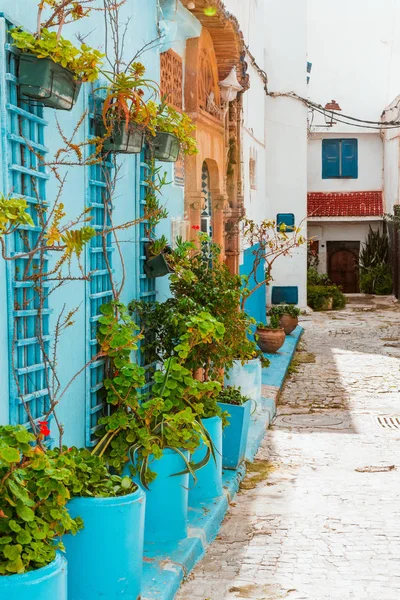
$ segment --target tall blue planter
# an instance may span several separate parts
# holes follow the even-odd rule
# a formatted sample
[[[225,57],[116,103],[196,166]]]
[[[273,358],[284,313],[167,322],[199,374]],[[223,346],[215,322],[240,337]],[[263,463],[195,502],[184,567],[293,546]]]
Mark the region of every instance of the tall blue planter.
[[[68,535],[64,537],[69,567],[68,580],[68,600],[87,600],[110,599],[139,600],[141,592],[145,506],[145,496],[140,487],[135,493],[120,497],[106,498],[74,498],[68,506],[72,518],[79,516],[84,520],[84,529],[74,536]]]
[[[240,387],[242,395],[248,397],[252,400],[257,401],[261,399],[262,370],[262,366],[259,359],[255,359],[246,362],[243,366],[240,361],[235,361],[232,368],[225,374],[225,386]]]
[[[220,408],[224,411],[228,412],[230,416],[228,417],[229,425],[223,429],[223,439],[222,462],[223,468],[228,469],[237,469],[244,460],[245,456],[250,424],[252,400],[249,400],[241,406],[223,403],[219,403]]]
[[[0,600],[67,600],[67,561],[63,555],[57,553],[55,560],[45,567],[26,573],[7,576],[0,576]]]
[[[192,476],[190,477],[189,506],[195,507],[202,503],[223,495],[222,476],[222,421],[220,417],[211,417],[213,418],[203,419],[203,424],[210,436],[214,446],[215,452],[215,461],[212,456],[206,466],[196,471],[197,482],[195,482]],[[192,462],[200,462],[205,456],[208,448],[202,443],[192,456]]]
[[[177,541],[183,539],[187,536],[187,523],[189,474],[175,475],[186,470],[186,464],[182,457],[172,449],[164,449],[162,459],[152,461],[149,466],[151,470],[157,474],[156,478],[149,486],[150,490],[146,492],[145,542],[164,542]],[[189,452],[182,451],[185,456],[189,461]]]

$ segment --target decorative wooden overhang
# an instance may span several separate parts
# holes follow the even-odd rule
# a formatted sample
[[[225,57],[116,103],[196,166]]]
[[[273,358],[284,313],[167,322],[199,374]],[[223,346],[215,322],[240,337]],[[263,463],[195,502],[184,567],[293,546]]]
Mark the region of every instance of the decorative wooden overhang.
[[[243,36],[237,19],[231,14],[227,10],[221,0],[195,0],[195,8],[190,11],[209,32],[213,42],[217,63],[219,81],[225,79],[229,74],[232,68],[236,66],[239,80],[242,86],[246,89],[248,88],[248,78],[246,74],[246,66],[244,62],[244,54],[246,49]],[[215,15],[207,15],[207,9],[215,9]],[[186,7],[190,4],[190,0],[182,0],[182,4]]]

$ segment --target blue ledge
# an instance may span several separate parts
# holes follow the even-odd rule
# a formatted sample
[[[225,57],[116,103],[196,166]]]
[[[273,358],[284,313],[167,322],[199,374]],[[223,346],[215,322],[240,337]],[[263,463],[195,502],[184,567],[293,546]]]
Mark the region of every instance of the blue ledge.
[[[284,344],[278,353],[274,354],[264,354],[270,360],[271,364],[270,368],[266,369],[263,369],[262,378],[262,385],[272,386],[280,388],[282,387],[291,361],[303,331],[302,327],[298,326],[291,335],[287,336]]]
[[[171,543],[145,544],[142,600],[173,600],[183,580],[204,555],[208,546],[216,536],[227,511],[230,501],[234,498],[245,475],[245,464],[236,471],[225,470],[223,474],[224,496],[203,504],[200,509],[189,509],[189,525],[188,538],[178,543]],[[253,410],[246,453],[246,460],[253,461],[256,454],[276,413],[276,408],[274,400],[270,398],[261,398]],[[280,353],[265,356],[270,359],[272,365],[267,369],[263,369],[262,384],[281,388],[303,330],[299,326],[292,335],[286,337],[286,341]]]

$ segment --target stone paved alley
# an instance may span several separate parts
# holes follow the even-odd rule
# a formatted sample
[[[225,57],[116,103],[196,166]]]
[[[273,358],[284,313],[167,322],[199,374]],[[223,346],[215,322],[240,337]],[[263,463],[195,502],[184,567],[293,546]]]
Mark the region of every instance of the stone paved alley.
[[[332,313],[316,313],[302,322],[305,332],[297,357],[297,372],[290,377],[281,396],[277,419],[267,435],[240,493],[233,504],[217,539],[176,597],[180,600],[270,599],[311,600],[339,599],[400,600],[400,430],[381,427],[378,417],[400,415],[400,307],[391,298],[371,299],[352,297],[346,310]]]

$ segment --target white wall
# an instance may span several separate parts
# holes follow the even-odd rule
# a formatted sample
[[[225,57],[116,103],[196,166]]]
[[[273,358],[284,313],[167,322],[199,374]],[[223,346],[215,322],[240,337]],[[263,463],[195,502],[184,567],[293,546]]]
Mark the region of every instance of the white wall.
[[[370,225],[375,231],[379,226],[382,227],[382,222],[379,221],[347,222],[334,221],[326,222],[310,222],[308,225],[308,239],[319,240],[319,262],[318,269],[321,274],[325,274],[328,272],[327,257],[327,241],[359,241],[364,244],[368,234]]]
[[[252,87],[244,95],[242,141],[242,156],[243,162],[242,166],[244,190],[244,199],[247,217],[257,221],[269,218],[270,214],[270,208],[267,201],[266,184],[266,164],[267,160],[266,153],[265,130],[265,98],[264,83],[254,68],[250,64],[248,70]],[[250,157],[256,157],[256,181],[255,190],[250,187]]]
[[[308,148],[308,192],[340,192],[363,191],[374,191],[383,189],[383,142],[380,135],[377,131],[376,133],[346,134],[339,136],[345,138],[358,138],[358,179],[322,179],[322,139],[336,138],[338,134],[330,133],[313,133],[309,139]]]
[[[337,0],[333,3],[323,0],[308,0],[308,59],[312,64],[311,80],[308,89],[308,98],[323,105],[333,99],[339,103],[344,113],[363,119],[379,121],[382,110],[400,91],[400,2],[396,0]],[[339,124],[334,127],[334,131],[356,131]],[[316,114],[314,123],[323,123],[323,117]]]
[[[385,131],[383,140],[384,154],[384,188],[386,212],[393,213],[393,209],[394,205],[398,205],[400,201],[400,176],[399,172],[400,166],[400,130],[397,128]],[[398,120],[399,116],[400,96],[398,96],[384,112],[383,119],[385,121]]]
[[[303,104],[293,99],[267,97],[266,102],[266,142],[267,146],[266,167],[266,179],[267,199],[271,208],[271,218],[276,218],[277,213],[287,212],[295,214],[296,225],[300,224],[306,216],[307,172],[307,110]],[[268,76],[268,89],[274,92],[286,92],[293,91],[304,97],[306,93],[306,45],[307,21],[306,0],[266,0],[265,42],[266,69]],[[284,257],[277,261],[273,275],[275,286],[299,286],[299,305],[306,306],[306,248],[301,248],[290,257]]]

